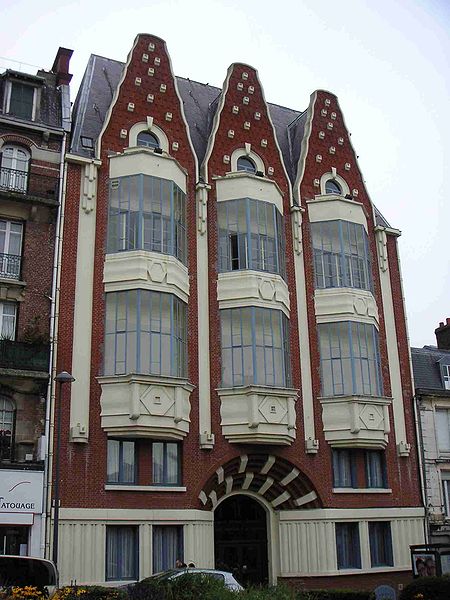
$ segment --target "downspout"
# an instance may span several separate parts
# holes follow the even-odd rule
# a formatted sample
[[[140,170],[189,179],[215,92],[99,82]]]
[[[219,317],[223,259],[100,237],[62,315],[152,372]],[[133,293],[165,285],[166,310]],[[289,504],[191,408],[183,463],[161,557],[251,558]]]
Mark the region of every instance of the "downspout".
[[[416,430],[416,437],[418,442],[417,449],[417,453],[419,465],[420,485],[422,499],[422,503],[424,507],[424,532],[425,542],[429,544],[430,535],[429,514],[427,500],[428,497],[427,488],[425,466],[425,457],[423,441],[423,433],[420,415],[420,407],[419,403],[421,396],[416,394],[413,399],[414,415]]]
[[[53,459],[52,449],[53,445],[53,425],[51,417],[54,409],[55,393],[54,378],[56,374],[57,318],[57,301],[59,297],[59,288],[62,242],[62,227],[64,215],[64,210],[66,179],[65,157],[68,132],[64,131],[61,149],[61,156],[59,172],[59,187],[57,217],[56,221],[55,242],[53,265],[50,319],[50,344],[49,371],[50,375],[48,384],[45,421],[46,453],[44,463],[43,507],[41,517],[41,556],[46,557],[49,541],[49,534],[47,530],[47,515],[50,516],[51,504],[51,493],[52,485],[51,478]]]

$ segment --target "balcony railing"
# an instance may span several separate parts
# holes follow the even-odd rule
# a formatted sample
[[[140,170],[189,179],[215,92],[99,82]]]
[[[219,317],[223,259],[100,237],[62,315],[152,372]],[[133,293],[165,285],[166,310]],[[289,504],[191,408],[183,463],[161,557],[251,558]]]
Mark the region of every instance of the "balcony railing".
[[[48,344],[32,344],[10,340],[0,340],[0,368],[4,368],[17,370],[48,371],[49,363],[49,353],[50,349]]]
[[[22,170],[18,170],[0,167],[0,189],[16,193],[33,196],[41,198],[58,200],[58,190],[59,182],[58,178],[34,172],[30,169],[26,171]]]
[[[20,279],[21,267],[21,255],[16,255],[0,253],[0,278],[7,279],[13,279],[17,280]]]

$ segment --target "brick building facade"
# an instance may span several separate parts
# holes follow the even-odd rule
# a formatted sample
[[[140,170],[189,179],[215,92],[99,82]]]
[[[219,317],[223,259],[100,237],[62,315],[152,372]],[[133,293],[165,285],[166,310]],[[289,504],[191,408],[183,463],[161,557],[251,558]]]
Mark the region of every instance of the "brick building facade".
[[[69,62],[72,51],[60,47],[51,70],[40,70],[34,75],[8,69],[0,75],[0,553],[43,556],[45,551],[45,526],[46,510],[44,494],[48,463],[48,446],[50,419],[50,343],[53,336],[54,296],[56,282],[55,245],[58,227],[60,198],[62,194],[61,179],[64,164],[65,140],[70,129]]]
[[[397,248],[398,231],[389,226],[368,197],[336,96],[326,91],[313,92],[307,110],[297,111],[266,102],[256,69],[243,64],[231,64],[222,89],[174,76],[165,43],[155,36],[138,35],[125,64],[92,55],[75,102],[71,143],[67,158],[59,322],[58,369],[71,371],[76,381],[64,391],[59,563],[63,581],[92,582],[134,580],[173,566],[177,557],[204,567],[225,566],[245,582],[272,582],[285,579],[310,587],[401,583],[409,568],[409,544],[423,542],[423,520],[411,399],[413,394]]]

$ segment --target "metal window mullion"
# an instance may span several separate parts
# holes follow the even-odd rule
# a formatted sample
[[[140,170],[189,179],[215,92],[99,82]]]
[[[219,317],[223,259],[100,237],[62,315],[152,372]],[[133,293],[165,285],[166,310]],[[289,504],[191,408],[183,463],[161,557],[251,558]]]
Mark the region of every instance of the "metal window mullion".
[[[162,320],[162,303],[163,297],[161,293],[158,294],[159,302],[159,356],[159,364],[158,373],[160,376],[162,369],[162,353],[163,341]]]
[[[253,267],[252,249],[251,234],[251,223],[250,202],[250,198],[245,198],[246,206],[246,221],[247,233],[246,238],[247,242],[246,255],[246,268],[252,269]]]
[[[137,182],[138,202],[138,214],[137,233],[138,237],[137,242],[137,249],[143,249],[144,245],[144,239],[143,230],[144,226],[143,207],[143,189],[144,175],[139,173]]]
[[[254,384],[258,383],[257,355],[256,350],[256,310],[262,310],[255,307],[251,307],[251,329],[252,351],[253,375],[253,382]],[[265,354],[264,356],[264,371],[265,369]],[[263,327],[264,329],[264,322]]]
[[[372,363],[375,366],[374,356],[370,356],[368,338],[369,340],[369,334],[372,339],[372,347],[375,353],[375,347],[374,343],[375,341],[373,335],[373,330],[370,325],[365,324],[364,327],[366,344],[367,352],[367,364],[368,384],[371,395],[372,393],[373,395],[376,390],[373,389],[371,377],[371,367]]]
[[[114,315],[115,313],[114,322],[114,373],[117,374],[117,357],[118,335],[118,292],[113,292],[112,295],[114,298]]]
[[[170,373],[172,376],[175,369],[176,365],[175,366],[174,345],[174,309],[175,311],[174,302],[174,296],[170,294],[169,299],[170,299],[169,306],[170,330]]]
[[[125,322],[125,371],[127,374],[128,370],[128,335],[129,331],[128,326],[128,318],[129,310],[130,296],[131,292],[127,291],[126,293],[125,291],[126,297]]]
[[[142,373],[141,366],[141,294],[144,290],[137,289],[136,306],[136,370],[138,373]]]
[[[353,323],[347,320],[347,332],[349,343],[350,362],[351,366],[352,380],[352,394],[356,394],[356,384],[355,363],[355,354],[353,344],[353,338],[351,324]]]
[[[241,356],[241,360],[242,386],[244,383],[244,351],[243,330],[242,324],[243,320],[243,310],[245,310],[241,308],[239,309],[240,313],[240,340]]]
[[[340,245],[340,257],[341,265],[342,281],[339,281],[339,269],[337,274],[338,284],[339,287],[346,287],[350,285],[350,281],[348,281],[348,276],[351,275],[346,273],[346,261],[344,240],[343,227],[343,223],[340,219],[338,222],[339,241]]]
[[[169,253],[176,257],[177,257],[177,249],[175,246],[175,224],[174,201],[174,184],[175,183],[171,182],[170,187],[170,234],[171,237],[169,245],[170,247]]]
[[[123,480],[123,441],[118,441],[119,445],[118,460],[119,464],[118,465],[118,482],[122,482]]]

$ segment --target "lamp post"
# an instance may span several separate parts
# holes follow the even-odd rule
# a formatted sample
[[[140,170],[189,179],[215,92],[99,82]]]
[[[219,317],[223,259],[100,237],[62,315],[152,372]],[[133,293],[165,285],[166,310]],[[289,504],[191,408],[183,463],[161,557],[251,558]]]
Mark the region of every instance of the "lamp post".
[[[56,436],[54,439],[54,449],[53,454],[55,462],[53,494],[54,508],[53,537],[53,548],[52,557],[53,561],[57,566],[58,557],[59,499],[60,460],[61,430],[62,395],[62,386],[67,383],[72,383],[76,379],[69,373],[62,370],[54,379],[56,383],[55,404],[55,416]]]

